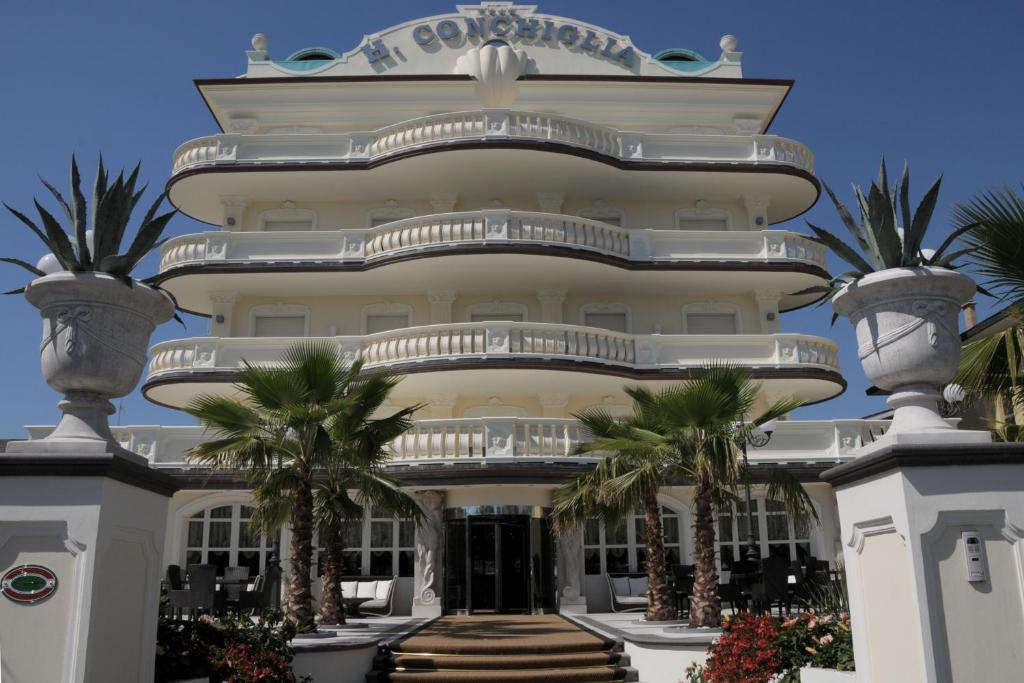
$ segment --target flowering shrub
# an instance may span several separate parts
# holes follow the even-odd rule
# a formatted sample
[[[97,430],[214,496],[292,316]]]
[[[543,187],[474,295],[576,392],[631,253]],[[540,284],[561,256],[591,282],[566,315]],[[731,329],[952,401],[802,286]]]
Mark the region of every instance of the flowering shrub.
[[[182,623],[161,618],[158,629],[156,668],[156,681],[160,682],[186,678],[207,677],[212,681],[222,683],[296,683],[297,679],[291,669],[293,653],[288,643],[296,633],[291,622],[282,622],[279,613],[267,612],[256,620],[230,613],[219,619],[205,614],[195,621]]]
[[[760,615],[744,612],[724,621],[722,637],[709,648],[705,665],[691,664],[685,672],[684,683],[797,683],[800,679],[799,670],[806,666],[850,671],[854,670],[853,648],[848,615],[818,615],[813,612],[781,620],[769,615]]]

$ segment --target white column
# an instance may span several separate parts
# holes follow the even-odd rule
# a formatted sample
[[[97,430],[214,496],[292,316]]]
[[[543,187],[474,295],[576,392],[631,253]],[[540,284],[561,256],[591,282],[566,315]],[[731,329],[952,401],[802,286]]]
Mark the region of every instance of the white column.
[[[235,292],[211,292],[209,296],[211,304],[210,337],[232,337],[232,319],[233,309],[238,297]]]
[[[431,324],[445,324],[453,322],[452,310],[452,306],[457,295],[455,290],[446,289],[442,290],[428,290],[428,300],[431,306]]]
[[[586,598],[583,594],[583,528],[582,526],[563,531],[557,538],[558,548],[558,592],[559,612],[582,614],[587,612]]]
[[[233,231],[240,231],[243,226],[244,213],[248,203],[248,198],[241,196],[221,196],[220,198],[223,209],[222,226],[224,230]]]
[[[436,617],[442,614],[443,591],[441,559],[442,555],[441,543],[444,505],[444,492],[436,490],[418,491],[415,496],[425,515],[424,521],[418,525],[415,532],[416,556],[412,617]]]
[[[779,316],[779,304],[782,294],[780,290],[756,290],[755,297],[758,306],[760,330],[765,334],[774,334],[781,331]]]
[[[768,208],[770,201],[770,197],[750,196],[748,195],[743,197],[744,204],[747,210],[750,229],[755,230],[769,229]]]
[[[538,299],[541,303],[542,309],[541,322],[550,323],[560,323],[564,322],[563,310],[562,306],[566,297],[566,290],[548,289],[550,290],[540,290],[537,294]]]

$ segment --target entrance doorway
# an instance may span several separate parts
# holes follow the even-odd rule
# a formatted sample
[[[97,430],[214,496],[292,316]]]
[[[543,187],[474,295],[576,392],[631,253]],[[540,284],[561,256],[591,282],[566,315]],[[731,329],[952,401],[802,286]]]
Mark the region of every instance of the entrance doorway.
[[[494,514],[494,507],[450,510],[445,525],[445,595],[446,611],[453,613],[520,613],[543,612],[553,605],[554,559],[547,518],[528,514]]]

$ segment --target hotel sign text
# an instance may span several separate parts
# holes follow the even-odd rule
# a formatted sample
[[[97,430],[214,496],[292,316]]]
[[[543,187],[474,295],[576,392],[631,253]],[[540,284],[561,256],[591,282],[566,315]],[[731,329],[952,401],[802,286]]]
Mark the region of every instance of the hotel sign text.
[[[443,44],[463,38],[489,40],[493,39],[551,43],[557,43],[619,63],[628,68],[633,66],[635,58],[634,48],[629,45],[621,46],[615,38],[567,22],[559,23],[549,20],[500,15],[489,17],[465,17],[458,19],[445,19],[432,23],[420,24],[412,29],[412,39],[421,46],[426,47],[436,43]],[[371,63],[386,59],[392,51],[379,39],[365,43],[361,49]]]

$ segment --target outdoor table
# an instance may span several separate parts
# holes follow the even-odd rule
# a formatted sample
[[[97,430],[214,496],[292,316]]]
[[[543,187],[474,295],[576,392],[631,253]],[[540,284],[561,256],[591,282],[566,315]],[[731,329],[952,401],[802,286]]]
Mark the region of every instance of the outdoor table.
[[[347,615],[352,618],[360,618],[364,616],[360,610],[362,604],[373,599],[368,597],[349,597],[343,598],[343,602],[346,608]]]

